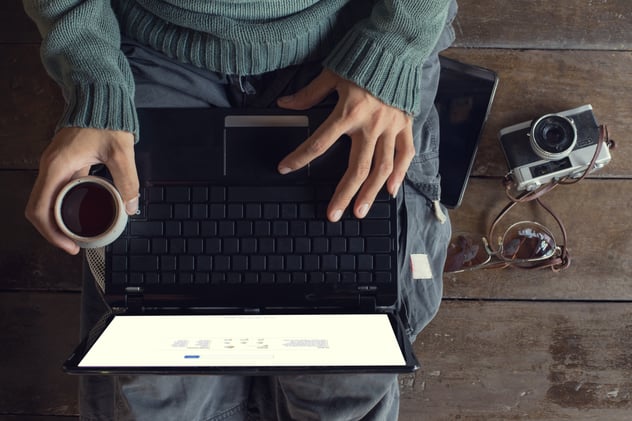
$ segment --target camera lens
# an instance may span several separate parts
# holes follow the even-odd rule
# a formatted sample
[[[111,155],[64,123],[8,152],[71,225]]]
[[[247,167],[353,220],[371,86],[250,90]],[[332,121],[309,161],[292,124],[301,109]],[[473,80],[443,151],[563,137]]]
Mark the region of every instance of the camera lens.
[[[549,160],[561,159],[569,155],[575,146],[577,139],[577,133],[573,121],[566,117],[555,114],[551,114],[541,117],[532,124],[530,135],[531,146],[535,153],[542,158]]]

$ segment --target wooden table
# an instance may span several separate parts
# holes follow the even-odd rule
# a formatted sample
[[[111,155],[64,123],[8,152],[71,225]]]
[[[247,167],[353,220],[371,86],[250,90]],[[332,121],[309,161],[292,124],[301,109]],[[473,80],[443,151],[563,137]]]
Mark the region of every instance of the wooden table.
[[[500,84],[462,207],[450,213],[454,230],[482,232],[505,202],[501,179],[507,170],[497,140],[498,129],[551,112],[558,112],[591,102],[599,122],[607,124],[618,145],[610,165],[577,185],[560,188],[547,195],[546,200],[563,219],[568,230],[573,263],[567,272],[499,270],[445,276],[444,302],[437,317],[414,344],[424,367],[416,374],[401,377],[402,391],[401,420],[521,420],[632,420],[632,232],[630,225],[632,198],[632,148],[628,139],[632,124],[632,2],[625,0],[582,2],[571,0],[461,0],[455,27],[458,41],[444,55],[498,71]],[[4,0],[0,5],[0,144],[0,191],[2,195],[0,258],[0,419],[71,419],[77,417],[76,378],[62,374],[60,364],[78,339],[80,260],[50,247],[23,218],[23,209],[35,177],[39,155],[49,140],[63,104],[59,90],[47,77],[38,59],[39,36],[17,0]],[[529,204],[517,208],[511,219],[535,219],[554,226],[545,214]]]

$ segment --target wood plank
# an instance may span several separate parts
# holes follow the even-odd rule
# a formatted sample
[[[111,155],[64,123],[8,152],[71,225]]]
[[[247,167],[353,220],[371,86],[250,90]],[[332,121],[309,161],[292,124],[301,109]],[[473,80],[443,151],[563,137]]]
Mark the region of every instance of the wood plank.
[[[81,281],[81,256],[69,256],[64,252],[55,248],[43,239],[40,235],[24,217],[24,209],[36,176],[36,171],[0,171],[0,193],[4,205],[0,207],[0,218],[2,229],[2,236],[0,236],[0,290],[13,289],[46,289],[79,290]]]
[[[0,2],[0,43],[39,43],[41,38],[35,24],[25,13],[21,0],[4,0]]]
[[[632,52],[480,50],[453,48],[445,52],[446,56],[469,63],[493,69],[499,76],[499,85],[490,116],[486,125],[475,165],[472,172],[476,175],[503,176],[508,170],[497,136],[499,129],[536,118],[545,114],[564,111],[589,103],[593,105],[594,112],[599,122],[608,125],[611,137],[618,141],[616,150],[612,151],[613,159],[604,169],[594,173],[594,177],[632,177],[632,145],[626,140],[632,125],[632,109],[623,104],[632,104],[632,91],[621,88],[629,85],[632,80]]]
[[[510,48],[612,50],[632,50],[632,3],[628,0],[614,0],[594,2],[582,2],[574,0],[562,0],[553,2],[545,0],[459,0],[459,13],[454,25],[457,35],[456,45],[464,47],[493,48]]]
[[[0,63],[0,96],[4,99],[0,104],[0,169],[37,169],[39,157],[51,138],[58,119],[61,115],[63,103],[59,87],[46,75],[39,57],[39,46],[35,44],[29,45],[0,45],[0,55],[4,58]]]
[[[76,415],[78,411],[77,402],[77,377],[67,375],[61,371],[61,366],[78,342],[79,336],[78,323],[80,295],[73,293],[45,293],[5,292],[0,294],[0,329],[3,345],[0,349],[0,376],[4,381],[0,382],[0,414],[53,415]]]
[[[615,300],[632,300],[632,261],[629,257],[629,252],[632,248],[632,229],[629,224],[632,205],[632,183],[628,180],[585,180],[577,184],[560,187],[544,196],[543,200],[555,211],[565,224],[568,234],[572,266],[559,274],[548,270],[527,271],[515,269],[480,270],[444,276],[444,297],[500,299]],[[488,226],[507,202],[500,179],[471,179],[461,208],[450,212],[454,232],[462,231],[487,234]],[[535,220],[550,228],[559,241],[561,235],[556,223],[548,214],[533,204],[522,204],[508,214],[495,235],[499,236],[506,225],[523,220]]]
[[[632,7],[628,0],[612,0],[605,2],[580,2],[569,0],[554,2],[543,0],[459,0],[459,13],[455,23],[457,35],[456,45],[465,47],[496,48],[589,49],[620,50],[630,49],[632,42]],[[20,0],[6,0],[0,3],[0,43],[37,43],[41,39],[34,24],[24,13]]]
[[[18,415],[12,414],[0,414],[0,419],[3,421],[74,421],[79,419],[79,416],[66,416],[44,415],[30,415],[22,414]]]
[[[444,302],[437,317],[415,342],[415,349],[423,368],[417,373],[411,387],[402,391],[401,421],[468,420],[599,420],[620,421],[629,420],[632,407],[632,368],[631,359],[632,339],[632,303],[557,303],[513,302]]]

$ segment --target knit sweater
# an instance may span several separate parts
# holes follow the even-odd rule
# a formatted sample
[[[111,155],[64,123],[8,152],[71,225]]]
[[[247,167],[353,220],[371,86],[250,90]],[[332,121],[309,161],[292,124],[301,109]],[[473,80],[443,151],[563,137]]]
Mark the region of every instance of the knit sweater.
[[[327,68],[367,90],[385,103],[413,114],[418,110],[422,63],[431,52],[444,26],[450,0],[166,0],[24,0],[25,10],[37,25],[42,36],[41,55],[46,71],[61,86],[66,106],[58,126],[90,127],[129,131],[138,135],[138,125],[133,101],[134,83],[130,67],[120,49],[121,34],[153,48],[174,59],[216,72],[233,75],[256,75],[310,60],[320,60]]]

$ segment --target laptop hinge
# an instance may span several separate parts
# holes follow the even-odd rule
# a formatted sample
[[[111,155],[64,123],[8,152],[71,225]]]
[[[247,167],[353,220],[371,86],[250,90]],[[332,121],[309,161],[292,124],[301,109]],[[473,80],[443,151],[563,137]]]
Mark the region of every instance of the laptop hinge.
[[[142,287],[127,287],[125,290],[125,304],[128,313],[137,314],[141,313],[143,309],[143,291]]]
[[[360,295],[359,298],[359,308],[362,313],[372,314],[376,312],[377,305],[376,304],[376,298],[373,296],[366,296]]]

